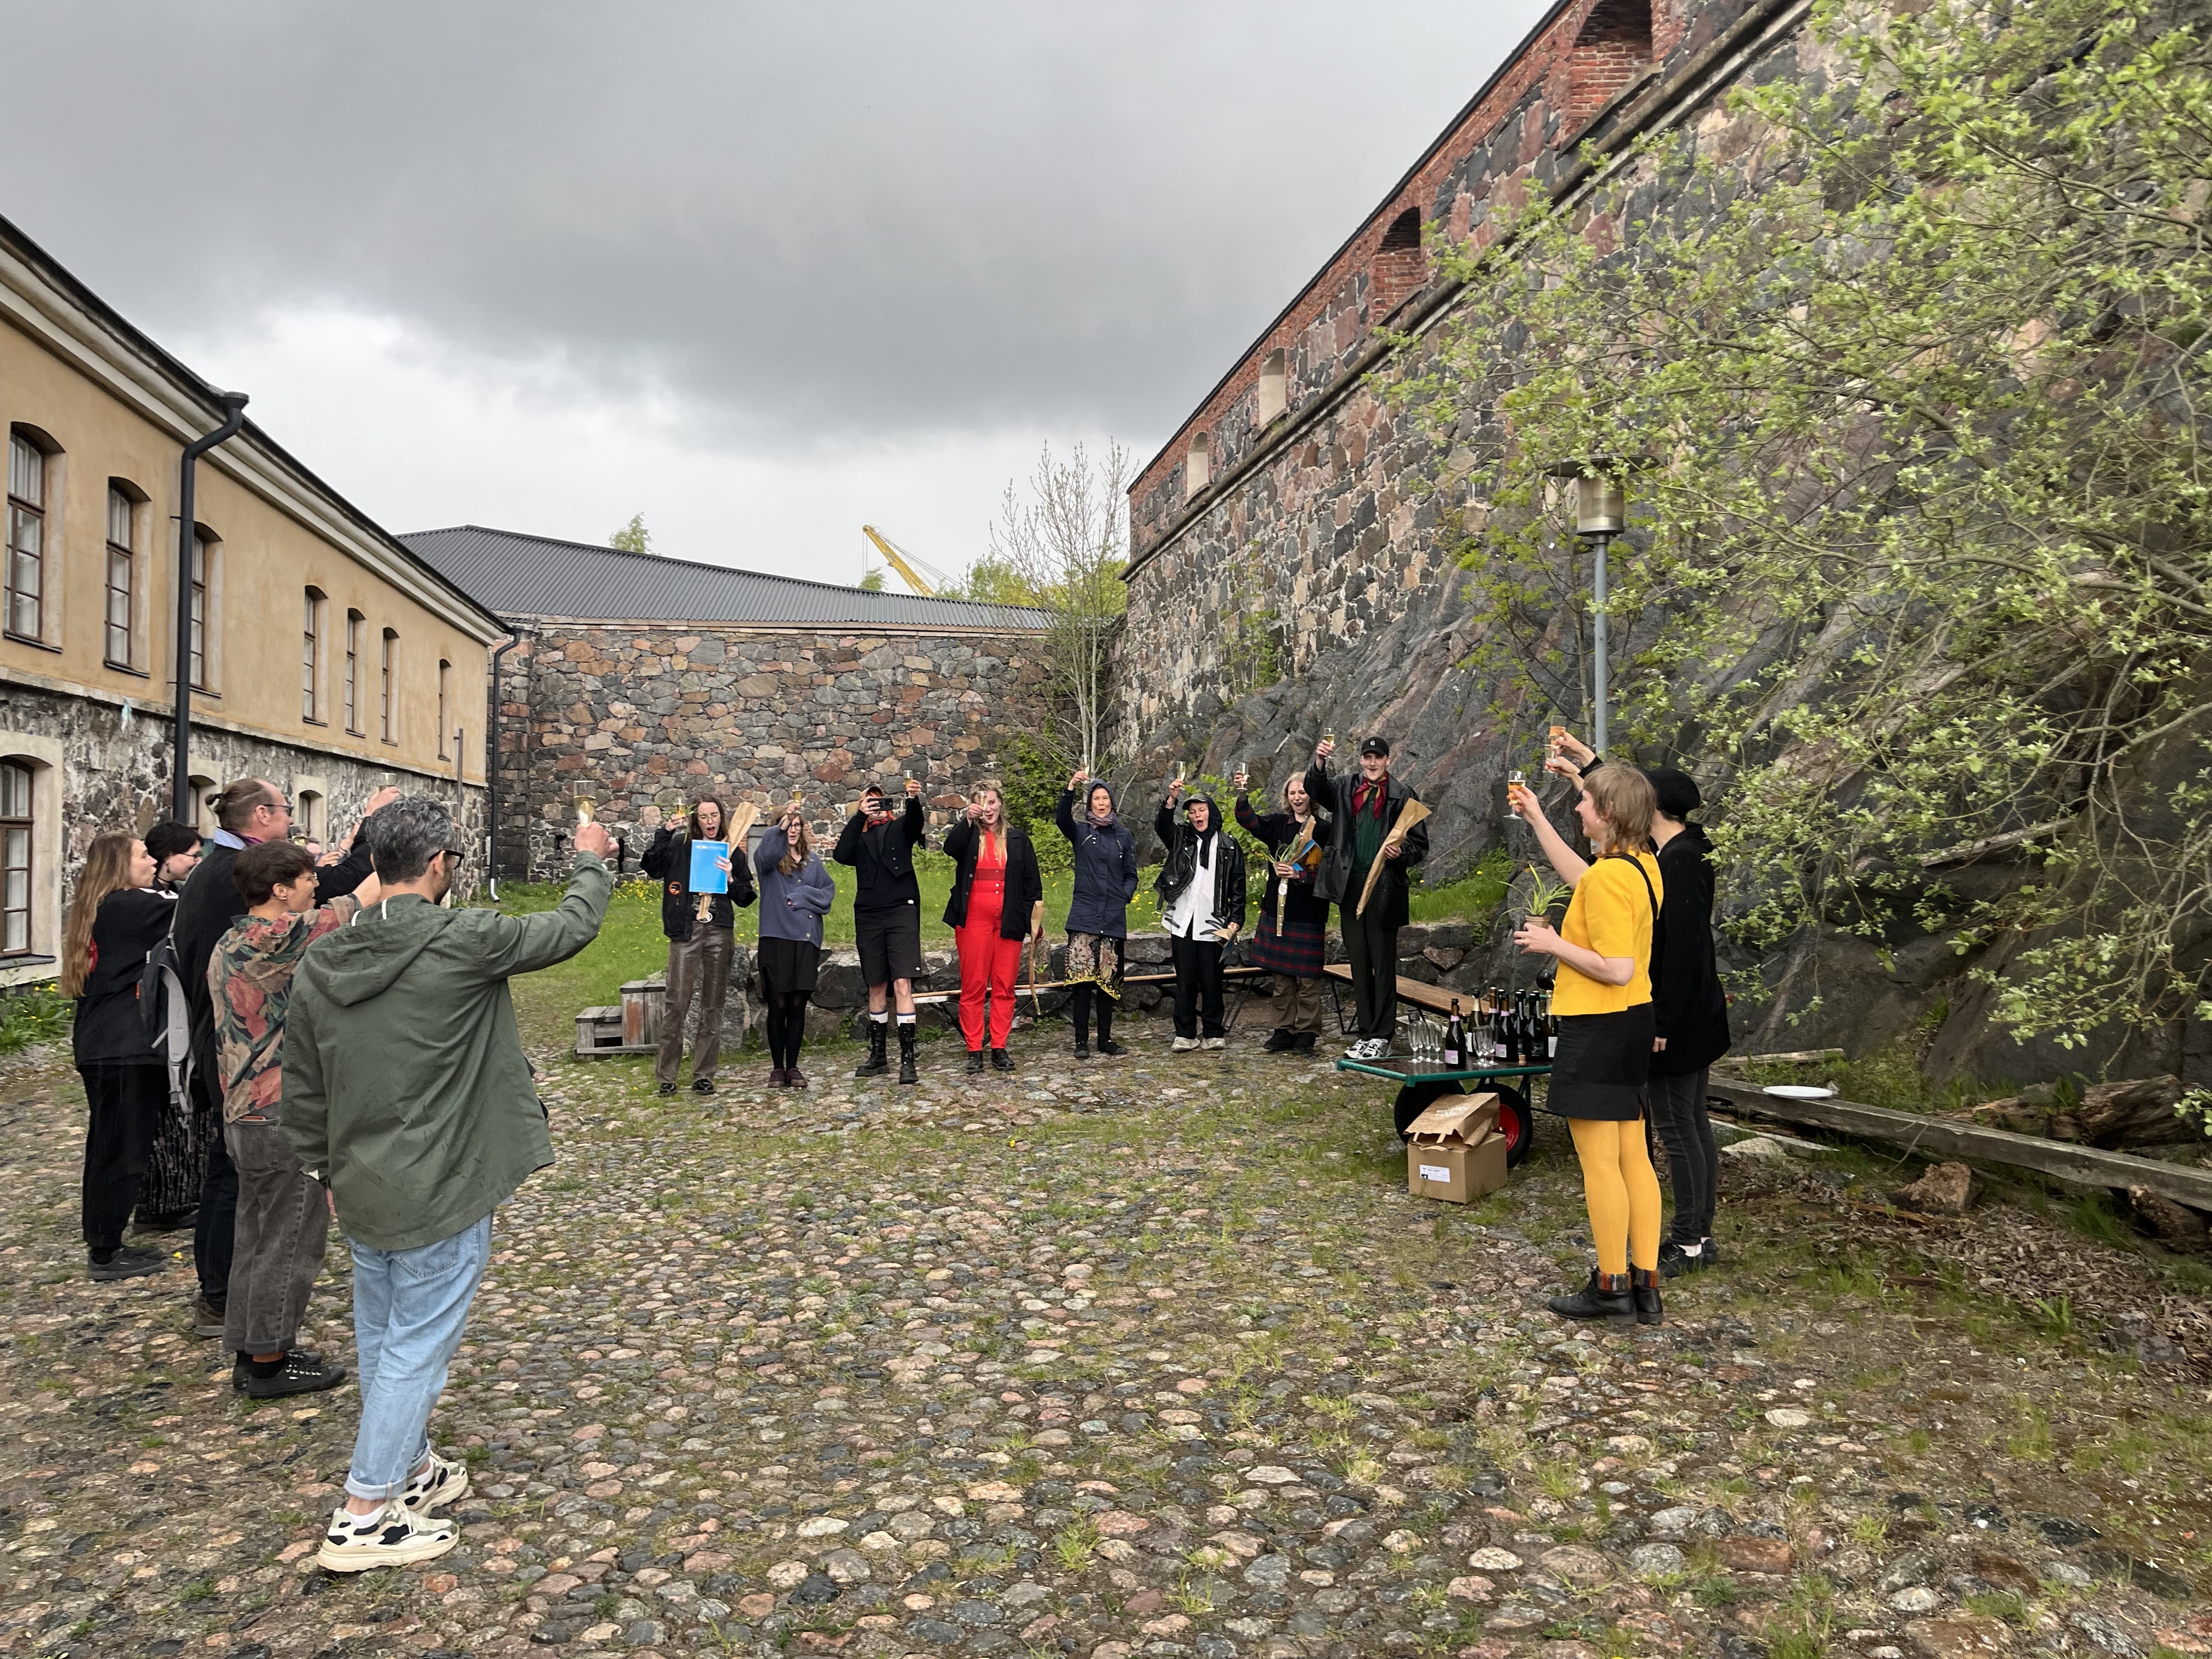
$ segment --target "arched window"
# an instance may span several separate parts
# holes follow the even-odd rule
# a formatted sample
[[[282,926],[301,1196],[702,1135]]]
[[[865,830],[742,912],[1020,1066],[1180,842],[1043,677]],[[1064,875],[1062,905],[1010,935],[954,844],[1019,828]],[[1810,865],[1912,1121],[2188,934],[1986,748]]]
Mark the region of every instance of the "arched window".
[[[1287,404],[1285,349],[1278,347],[1264,360],[1258,381],[1256,414],[1258,423],[1263,427],[1285,410]]]
[[[319,690],[322,665],[323,637],[326,597],[319,589],[308,586],[303,593],[302,720],[323,725]]]
[[[1422,222],[1419,209],[1408,207],[1389,223],[1379,245],[1372,270],[1371,319],[1379,324],[1408,297],[1422,289],[1427,277],[1421,243]]]
[[[398,634],[393,629],[383,629],[381,640],[380,687],[381,738],[387,744],[397,744],[398,716],[395,681]]]
[[[1193,437],[1188,448],[1186,469],[1186,499],[1191,498],[1206,487],[1210,481],[1210,441],[1208,434],[1200,432]]]
[[[0,957],[29,954],[33,947],[34,797],[33,769],[19,760],[0,761]]]
[[[48,643],[47,565],[58,552],[48,524],[50,505],[58,508],[61,496],[54,447],[29,428],[10,428],[7,496],[8,520],[3,593],[0,593],[0,621],[9,636],[37,643]]]
[[[437,752],[441,759],[450,759],[450,687],[451,663],[442,658],[438,664],[437,678]]]
[[[104,659],[110,667],[137,672],[141,665],[137,608],[143,588],[140,553],[141,524],[150,517],[146,495],[123,479],[111,479],[108,490],[104,623]]]
[[[1569,59],[1569,94],[1560,130],[1563,138],[1571,143],[1649,66],[1653,49],[1650,0],[1597,0],[1577,34]]]
[[[216,827],[213,801],[215,796],[220,793],[219,786],[214,779],[200,775],[190,775],[190,794],[192,805],[191,827],[204,835],[210,833]]]
[[[327,833],[327,813],[324,797],[319,791],[298,787],[295,784],[295,820],[306,838],[315,841],[325,840]]]
[[[346,612],[343,690],[343,720],[346,731],[360,736],[365,731],[361,722],[361,679],[365,617],[359,611],[350,609]]]

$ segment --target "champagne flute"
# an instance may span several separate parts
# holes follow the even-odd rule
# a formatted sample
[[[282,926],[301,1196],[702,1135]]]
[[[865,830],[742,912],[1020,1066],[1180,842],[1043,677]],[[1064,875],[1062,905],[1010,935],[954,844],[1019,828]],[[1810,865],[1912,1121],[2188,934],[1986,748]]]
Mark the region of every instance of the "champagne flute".
[[[589,786],[578,786],[574,794],[574,804],[577,824],[580,828],[592,822],[596,804],[593,793]]]

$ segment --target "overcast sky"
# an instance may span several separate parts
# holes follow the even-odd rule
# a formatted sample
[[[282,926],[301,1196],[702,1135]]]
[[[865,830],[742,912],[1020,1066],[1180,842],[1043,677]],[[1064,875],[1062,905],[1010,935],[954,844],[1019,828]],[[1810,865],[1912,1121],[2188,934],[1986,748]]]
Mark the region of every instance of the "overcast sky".
[[[1008,477],[1027,471],[1039,446],[1119,438],[1143,460],[1382,195],[1542,12],[1536,1],[1056,4],[473,3],[0,3],[8,44],[8,149],[0,210],[130,318],[214,381],[249,392],[258,422],[392,531],[473,522],[597,542],[641,509],[660,553],[843,581],[857,578],[866,520],[948,571],[973,558]]]

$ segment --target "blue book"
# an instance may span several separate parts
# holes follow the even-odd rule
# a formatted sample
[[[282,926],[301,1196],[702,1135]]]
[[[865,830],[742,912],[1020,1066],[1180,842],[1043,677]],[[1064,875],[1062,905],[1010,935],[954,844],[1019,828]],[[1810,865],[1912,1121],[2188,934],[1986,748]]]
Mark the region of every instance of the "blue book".
[[[726,893],[728,890],[728,876],[718,865],[718,860],[729,857],[729,843],[718,841],[694,841],[690,844],[690,890],[695,893]]]

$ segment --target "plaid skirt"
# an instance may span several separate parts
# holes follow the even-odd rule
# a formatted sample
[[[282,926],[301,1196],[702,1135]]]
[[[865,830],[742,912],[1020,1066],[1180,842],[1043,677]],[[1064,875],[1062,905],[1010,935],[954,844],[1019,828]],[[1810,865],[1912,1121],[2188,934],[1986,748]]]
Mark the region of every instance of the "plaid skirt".
[[[1249,946],[1249,960],[1253,965],[1274,973],[1298,978],[1311,978],[1322,975],[1325,957],[1325,929],[1323,924],[1305,922],[1285,915],[1284,927],[1278,932],[1272,907],[1262,904],[1257,932]]]

